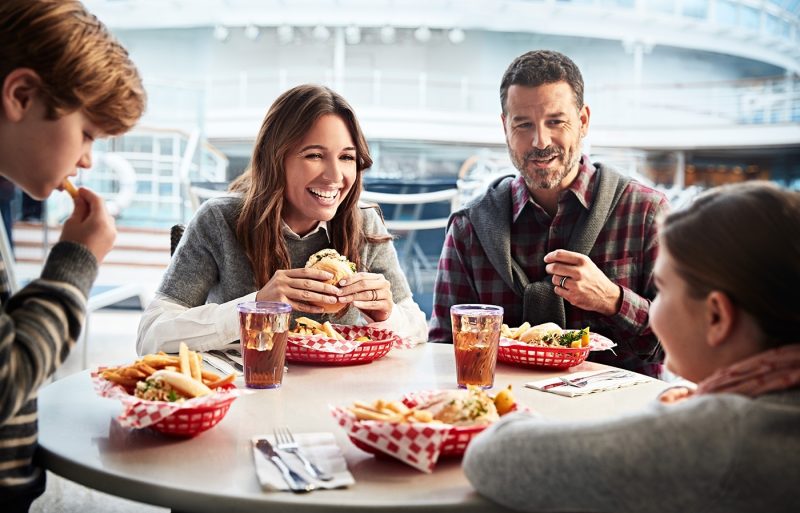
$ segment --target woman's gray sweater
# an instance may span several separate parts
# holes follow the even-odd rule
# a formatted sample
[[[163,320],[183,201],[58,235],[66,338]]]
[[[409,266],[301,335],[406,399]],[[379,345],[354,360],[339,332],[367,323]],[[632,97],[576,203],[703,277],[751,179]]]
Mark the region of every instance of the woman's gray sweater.
[[[224,303],[257,291],[253,269],[242,247],[236,237],[236,225],[242,204],[242,197],[232,195],[207,200],[200,208],[187,227],[160,285],[158,292],[189,308],[211,303]],[[400,267],[394,245],[388,241],[384,243],[366,243],[361,254],[362,266],[370,272],[383,274],[390,283],[394,303],[398,303],[412,294]],[[291,232],[285,232],[284,239],[288,248],[292,268],[303,267],[311,254],[330,246],[326,231],[320,230],[302,239]],[[361,209],[365,233],[376,236],[389,235],[379,214],[373,207]],[[343,324],[359,324],[361,319],[360,312],[351,306],[342,317],[336,317],[335,322]],[[301,314],[319,320],[331,319],[329,315]]]

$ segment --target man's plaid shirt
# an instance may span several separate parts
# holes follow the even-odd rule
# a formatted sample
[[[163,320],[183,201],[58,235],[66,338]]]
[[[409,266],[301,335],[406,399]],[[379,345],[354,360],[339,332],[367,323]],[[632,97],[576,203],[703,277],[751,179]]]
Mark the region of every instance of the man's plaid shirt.
[[[652,270],[657,254],[656,218],[669,208],[664,194],[636,182],[630,182],[589,254],[592,261],[615,283],[622,287],[622,304],[619,312],[610,317],[576,308],[565,301],[566,327],[575,329],[590,326],[592,330],[608,337],[618,344],[614,349],[616,356],[609,351],[590,353],[590,360],[625,368],[653,376],[659,375],[663,355],[658,342],[648,325],[648,313],[651,300],[655,294],[652,277]],[[500,305],[505,309],[504,322],[513,327],[523,323],[523,300],[500,279],[487,257],[466,215],[462,211],[452,216],[439,263],[434,293],[434,304],[429,341],[452,343],[449,309],[453,304],[476,303]],[[591,207],[597,178],[595,168],[584,155],[576,179],[560,196],[555,217],[548,215],[543,208],[532,200],[522,177],[513,180],[511,188],[513,210],[511,232],[511,253],[533,283],[546,276],[544,258],[547,253],[566,246],[581,212]],[[490,211],[482,215],[496,215]]]

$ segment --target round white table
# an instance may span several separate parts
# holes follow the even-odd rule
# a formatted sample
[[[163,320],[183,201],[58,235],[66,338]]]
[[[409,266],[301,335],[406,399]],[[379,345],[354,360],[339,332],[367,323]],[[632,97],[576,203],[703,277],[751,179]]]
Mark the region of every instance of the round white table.
[[[43,388],[39,394],[40,464],[71,481],[111,494],[182,511],[201,512],[233,511],[242,512],[287,511],[291,512],[378,511],[444,511],[477,512],[507,511],[475,494],[462,472],[459,459],[440,460],[433,474],[426,474],[395,460],[374,457],[354,447],[329,412],[329,405],[350,405],[355,400],[393,399],[417,390],[455,388],[455,366],[452,345],[429,344],[410,349],[395,349],[381,360],[359,366],[314,366],[291,364],[280,389],[258,391],[236,399],[226,417],[215,427],[191,439],[170,438],[147,429],[135,430],[120,427],[114,419],[123,410],[120,401],[98,397],[93,390],[88,371],[73,375]],[[347,489],[315,491],[304,495],[262,491],[256,476],[250,439],[254,436],[271,434],[277,426],[288,426],[295,432],[334,432],[357,484]],[[669,384],[659,381],[571,399],[523,387],[523,383],[566,373],[606,368],[589,362],[565,371],[541,371],[498,363],[494,389],[512,384],[519,404],[549,417],[576,419],[596,418],[633,410],[651,400]]]

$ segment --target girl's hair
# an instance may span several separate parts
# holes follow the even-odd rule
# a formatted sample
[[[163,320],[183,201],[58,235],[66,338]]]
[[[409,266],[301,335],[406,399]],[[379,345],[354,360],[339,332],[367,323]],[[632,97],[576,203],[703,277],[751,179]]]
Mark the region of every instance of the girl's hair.
[[[326,87],[314,85],[300,85],[287,91],[277,98],[270,108],[260,128],[249,168],[231,184],[230,190],[243,193],[244,199],[242,209],[237,222],[237,237],[250,261],[256,278],[256,285],[260,288],[268,282],[276,270],[291,268],[291,262],[282,233],[281,222],[285,201],[284,195],[287,179],[284,163],[287,155],[299,145],[302,139],[320,117],[327,114],[333,114],[341,118],[348,128],[356,149],[356,178],[350,191],[341,204],[332,220],[328,222],[328,232],[332,247],[347,257],[361,270],[360,252],[365,243],[390,241],[391,237],[374,237],[364,233],[358,202],[362,184],[362,171],[370,167],[372,162],[366,141],[352,108],[341,96]]]
[[[145,108],[146,97],[139,74],[124,48],[95,16],[88,12],[80,2],[73,0],[3,0],[0,4],[0,85],[15,68],[31,68],[41,79],[40,92],[48,108],[48,118],[54,119],[79,109],[106,135],[115,135],[126,132],[137,122]]]
[[[769,182],[750,182],[714,188],[698,196],[688,208],[671,213],[662,222],[660,238],[676,265],[677,271],[687,283],[690,294],[701,299],[714,289],[726,293],[736,305],[753,316],[765,335],[765,343],[771,347],[797,342],[800,336],[800,192],[783,189]]]

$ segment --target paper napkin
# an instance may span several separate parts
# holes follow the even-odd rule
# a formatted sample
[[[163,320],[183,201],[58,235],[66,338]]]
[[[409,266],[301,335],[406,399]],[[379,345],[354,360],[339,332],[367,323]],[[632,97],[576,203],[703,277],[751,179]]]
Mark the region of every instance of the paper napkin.
[[[278,451],[287,466],[307,479],[315,485],[317,489],[325,489],[344,488],[352,485],[356,482],[348,469],[343,453],[332,433],[295,433],[294,437],[306,457],[322,469],[333,475],[333,479],[329,481],[321,481],[313,478],[307,471],[300,460],[296,455],[283,451]],[[257,477],[264,491],[288,491],[289,487],[279,470],[256,446],[258,439],[267,439],[277,449],[274,437],[270,435],[255,436],[252,440],[252,447]]]
[[[221,349],[217,349],[202,353],[204,362],[224,375],[234,374],[238,376],[243,376],[243,361],[239,341],[226,346]]]
[[[579,396],[621,388],[647,382],[653,379],[640,374],[631,372],[629,377],[603,379],[601,376],[594,381],[590,380],[584,387],[577,387],[568,385],[564,383],[558,378],[550,378],[543,380],[525,383],[525,387],[569,397]],[[578,378],[591,376],[600,373],[595,371],[572,373],[562,377],[573,381]]]

